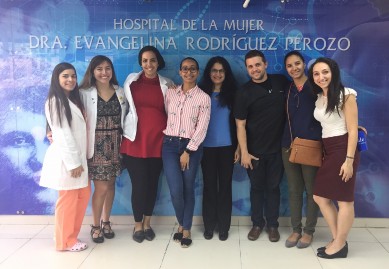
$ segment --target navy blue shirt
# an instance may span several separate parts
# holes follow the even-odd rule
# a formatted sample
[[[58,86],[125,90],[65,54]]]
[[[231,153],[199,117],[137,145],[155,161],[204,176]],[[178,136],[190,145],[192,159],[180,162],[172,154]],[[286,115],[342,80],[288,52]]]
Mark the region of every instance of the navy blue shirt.
[[[299,92],[293,82],[291,84],[285,91],[286,98],[288,98],[288,93],[290,89],[288,104],[288,110],[292,135],[293,140],[296,137],[313,140],[321,140],[322,130],[320,123],[314,118],[313,114],[315,107],[315,102],[318,96],[314,94],[308,81],[304,85],[302,90]],[[286,122],[283,135],[282,142],[282,147],[289,148],[291,144],[291,136],[289,126],[288,118],[286,118]]]

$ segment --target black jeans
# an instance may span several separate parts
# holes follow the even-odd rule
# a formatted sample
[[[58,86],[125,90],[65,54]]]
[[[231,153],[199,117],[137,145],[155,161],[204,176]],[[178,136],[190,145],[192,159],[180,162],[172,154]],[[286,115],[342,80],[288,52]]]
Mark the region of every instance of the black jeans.
[[[248,177],[249,175],[251,186],[250,191],[251,211],[252,209],[251,219],[253,223],[253,226],[258,226],[262,228],[266,225],[268,227],[278,227],[279,225],[278,221],[280,202],[280,190],[279,185],[283,175],[283,167],[281,151],[277,153],[264,155],[259,156],[259,160],[255,165],[253,170],[247,168]],[[263,217],[265,214],[266,222]]]
[[[216,225],[218,225],[220,233],[229,231],[231,222],[232,200],[232,178],[234,163],[234,155],[235,149],[231,146],[226,146],[224,147],[204,147],[203,156],[201,163],[204,187],[203,188],[203,198],[202,211],[205,230],[212,231],[214,230]]]
[[[138,158],[126,155],[124,155],[124,164],[127,169],[131,179],[132,185],[132,192],[131,199],[134,218],[136,222],[142,222],[144,216],[151,216],[155,205],[157,194],[158,185],[160,174],[162,170],[162,158]]]

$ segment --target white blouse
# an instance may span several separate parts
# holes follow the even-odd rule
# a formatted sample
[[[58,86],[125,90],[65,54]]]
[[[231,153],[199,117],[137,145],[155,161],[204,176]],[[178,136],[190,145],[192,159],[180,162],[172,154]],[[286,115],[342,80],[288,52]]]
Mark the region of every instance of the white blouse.
[[[314,111],[314,115],[315,119],[321,123],[322,129],[322,138],[326,138],[331,137],[343,135],[347,133],[346,123],[343,110],[339,110],[339,114],[335,109],[333,113],[325,113],[327,106],[327,97],[320,93],[317,100],[315,104],[316,107]],[[350,88],[345,88],[345,96],[352,94],[357,96],[357,92]],[[340,105],[343,103],[341,99]],[[342,96],[339,97],[342,98]]]

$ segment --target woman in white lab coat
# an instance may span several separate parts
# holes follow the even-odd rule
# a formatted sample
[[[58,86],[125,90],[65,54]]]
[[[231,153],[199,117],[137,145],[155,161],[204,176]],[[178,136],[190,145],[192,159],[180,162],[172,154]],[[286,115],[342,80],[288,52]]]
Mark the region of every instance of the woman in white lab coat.
[[[70,63],[60,63],[54,69],[52,75],[51,83],[48,96],[45,106],[45,112],[48,124],[52,132],[53,141],[46,153],[43,164],[40,182],[41,186],[59,190],[59,196],[56,204],[55,215],[55,233],[56,249],[63,251],[80,251],[87,248],[87,244],[77,239],[85,213],[90,196],[90,186],[88,178],[88,172],[86,156],[87,145],[86,126],[84,111],[80,98],[78,88],[76,70]]]

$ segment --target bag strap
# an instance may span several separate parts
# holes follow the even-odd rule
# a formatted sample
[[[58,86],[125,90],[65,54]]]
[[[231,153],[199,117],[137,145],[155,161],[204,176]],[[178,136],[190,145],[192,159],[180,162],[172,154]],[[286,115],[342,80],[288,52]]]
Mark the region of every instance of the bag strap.
[[[291,150],[293,142],[293,138],[291,128],[291,126],[289,112],[289,99],[292,85],[295,83],[291,82],[288,93],[286,107],[287,116],[288,120],[288,124],[290,133],[291,143],[289,149],[288,148],[287,152]]]

